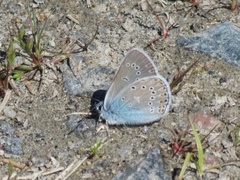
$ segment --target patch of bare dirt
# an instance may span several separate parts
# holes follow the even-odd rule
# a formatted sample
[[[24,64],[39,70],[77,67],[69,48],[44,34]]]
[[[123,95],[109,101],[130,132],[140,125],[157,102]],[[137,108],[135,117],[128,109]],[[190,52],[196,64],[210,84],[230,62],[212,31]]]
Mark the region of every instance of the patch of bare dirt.
[[[40,179],[55,179],[63,169],[50,175],[44,175],[39,172],[48,172],[57,168],[66,168],[74,161],[80,161],[89,156],[89,148],[99,141],[104,142],[96,157],[86,160],[68,179],[110,179],[130,165],[137,159],[144,156],[152,147],[156,146],[162,147],[167,167],[167,173],[171,175],[182,168],[184,159],[178,156],[172,157],[172,152],[168,144],[174,137],[170,130],[176,129],[181,132],[187,129],[188,123],[188,112],[195,121],[201,137],[206,136],[213,125],[220,124],[207,138],[207,147],[204,155],[205,159],[203,175],[204,179],[219,179],[240,177],[238,139],[239,135],[240,103],[239,99],[240,91],[240,80],[239,67],[233,64],[176,46],[175,40],[181,36],[189,36],[200,32],[221,22],[229,21],[240,26],[239,11],[232,12],[223,4],[216,0],[200,2],[198,9],[190,3],[179,1],[149,1],[168,28],[172,23],[176,24],[169,32],[169,36],[164,40],[158,40],[154,44],[148,45],[152,40],[159,37],[161,30],[158,20],[145,1],[46,1],[42,4],[37,5],[31,2],[19,1],[3,1],[1,3],[0,17],[1,31],[0,29],[1,50],[6,51],[10,41],[11,30],[16,28],[12,20],[19,19],[19,24],[25,24],[29,31],[31,31],[28,9],[33,6],[36,14],[43,12],[48,18],[42,44],[47,53],[54,52],[59,55],[60,50],[68,44],[68,40],[77,40],[84,45],[90,41],[98,26],[98,34],[86,51],[69,56],[70,65],[65,60],[51,67],[44,65],[42,86],[37,90],[40,77],[38,73],[32,81],[27,80],[34,74],[30,73],[16,83],[18,95],[13,91],[6,106],[17,113],[13,118],[1,112],[1,122],[6,121],[13,127],[14,131],[11,137],[17,137],[22,139],[22,154],[16,155],[9,154],[1,148],[1,158],[6,158],[30,166],[27,170],[22,171],[15,166],[12,171],[20,177],[28,176],[30,180],[39,173]],[[196,60],[200,58],[199,63],[183,79],[184,84],[174,96],[171,109],[168,115],[156,123],[146,126],[131,127],[113,126],[108,127],[109,138],[105,130],[96,132],[95,121],[88,119],[83,115],[77,115],[75,121],[81,121],[86,129],[76,133],[70,133],[69,118],[68,114],[74,112],[89,112],[91,97],[94,92],[100,89],[107,89],[125,53],[133,47],[138,47],[147,52],[159,69],[159,73],[169,81],[180,71],[184,71]],[[70,94],[63,85],[63,74],[70,70],[72,66],[79,84],[78,96]],[[9,164],[0,161],[0,178],[7,176]],[[194,170],[187,170],[186,179],[196,179],[198,175]],[[57,59],[46,56],[43,61],[50,62]],[[193,135],[189,135],[187,141],[194,141]],[[0,134],[2,140],[9,134]],[[221,1],[229,5],[230,1]],[[78,44],[73,48],[81,48]],[[97,127],[104,123],[99,122]]]

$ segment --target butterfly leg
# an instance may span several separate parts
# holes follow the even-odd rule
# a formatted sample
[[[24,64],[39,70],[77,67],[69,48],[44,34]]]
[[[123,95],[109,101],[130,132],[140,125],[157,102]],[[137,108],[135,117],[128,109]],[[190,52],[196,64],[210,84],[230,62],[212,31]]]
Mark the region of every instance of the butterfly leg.
[[[101,125],[100,127],[96,128],[96,133],[100,132],[101,130],[105,130],[108,138],[109,137],[110,137],[109,133],[109,129],[108,125],[104,124],[106,125]]]

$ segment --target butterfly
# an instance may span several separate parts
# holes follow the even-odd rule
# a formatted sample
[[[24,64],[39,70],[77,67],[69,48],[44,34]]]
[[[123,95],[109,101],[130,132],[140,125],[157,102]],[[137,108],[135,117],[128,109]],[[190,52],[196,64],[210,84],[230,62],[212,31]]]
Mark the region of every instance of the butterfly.
[[[134,49],[129,50],[122,62],[109,88],[106,93],[104,101],[99,104],[98,107],[101,106],[100,112],[100,118],[105,120],[107,124],[112,125],[139,125],[148,124],[159,120],[168,113],[170,107],[171,101],[171,92],[169,84],[158,72],[157,68],[154,63],[148,55],[143,51],[137,48],[132,48]]]

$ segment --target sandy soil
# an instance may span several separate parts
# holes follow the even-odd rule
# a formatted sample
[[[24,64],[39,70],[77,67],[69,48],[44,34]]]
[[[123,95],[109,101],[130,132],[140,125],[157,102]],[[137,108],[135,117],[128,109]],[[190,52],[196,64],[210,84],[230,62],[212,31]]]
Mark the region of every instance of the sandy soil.
[[[6,120],[15,130],[13,136],[23,138],[23,153],[19,155],[12,155],[2,150],[2,156],[30,166],[29,170],[21,171],[15,167],[13,171],[20,176],[33,175],[42,170],[47,171],[57,167],[67,167],[75,160],[80,161],[90,155],[89,148],[99,141],[104,142],[96,157],[86,160],[69,179],[110,179],[140,157],[144,156],[153,146],[159,146],[164,154],[167,168],[167,173],[174,177],[183,165],[184,155],[177,155],[173,157],[169,143],[178,136],[170,131],[176,128],[179,132],[183,132],[187,129],[189,116],[195,121],[201,137],[205,137],[215,124],[220,124],[206,139],[205,146],[203,179],[223,179],[240,177],[239,158],[240,149],[238,140],[239,134],[240,104],[239,100],[240,90],[240,80],[239,67],[205,55],[184,49],[176,45],[175,40],[181,36],[190,36],[198,33],[221,22],[229,21],[239,26],[240,24],[239,12],[232,12],[226,7],[231,1],[201,1],[198,10],[189,3],[178,1],[168,1],[164,4],[159,1],[150,1],[159,16],[169,28],[171,22],[177,25],[169,31],[169,36],[164,40],[160,40],[148,47],[149,42],[158,37],[161,31],[160,25],[145,1],[93,1],[88,5],[86,1],[47,1],[34,7],[37,17],[41,11],[48,19],[42,41],[45,55],[51,55],[44,58],[42,86],[38,92],[39,74],[35,75],[34,80],[28,80],[32,73],[28,73],[19,81],[15,82],[19,96],[13,91],[7,106],[16,112],[16,116],[10,118],[5,114],[1,114],[1,121]],[[107,89],[125,53],[132,47],[138,47],[145,50],[153,60],[157,66],[161,75],[171,82],[174,76],[186,69],[196,60],[200,58],[199,63],[185,76],[182,86],[177,92],[177,88],[173,89],[173,101],[169,115],[152,125],[132,127],[110,126],[108,130],[109,138],[104,130],[96,132],[95,125],[96,119],[87,118],[83,115],[69,116],[65,115],[74,112],[89,112],[92,94],[99,89]],[[19,25],[24,24],[31,32],[31,23],[27,9],[31,9],[33,3],[22,1],[7,1],[3,0],[1,4],[0,32],[1,50],[6,51],[10,41],[10,32],[16,28],[13,20],[19,20]],[[79,92],[70,92],[63,84],[62,79],[71,75],[67,61],[64,60],[52,67],[46,63],[60,59],[59,52],[67,46],[69,41],[79,40],[83,43],[89,42],[95,33],[98,25],[98,35],[89,46],[87,51],[69,55],[69,61],[76,76]],[[186,179],[195,179],[199,177],[193,164],[187,171]],[[0,162],[0,172],[2,176],[7,175],[8,167],[6,163]],[[71,134],[72,121],[82,123],[81,127]],[[46,176],[40,175],[41,179],[54,179],[60,174],[56,173]],[[191,132],[184,140],[194,142]],[[98,129],[105,122],[101,122],[97,124]],[[22,57],[18,57],[18,62],[24,61]],[[74,45],[72,49],[78,49],[79,45]]]

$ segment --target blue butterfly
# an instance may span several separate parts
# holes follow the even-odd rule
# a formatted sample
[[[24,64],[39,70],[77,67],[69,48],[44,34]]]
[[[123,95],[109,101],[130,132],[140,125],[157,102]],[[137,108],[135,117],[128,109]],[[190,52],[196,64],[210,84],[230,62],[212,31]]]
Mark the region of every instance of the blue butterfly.
[[[107,92],[103,103],[98,104],[97,107],[102,106],[100,113],[100,118],[105,119],[107,124],[112,125],[137,125],[148,124],[159,120],[168,113],[170,107],[171,101],[171,91],[168,83],[158,72],[157,68],[154,63],[148,55],[143,51],[137,48],[133,48],[127,53],[114,78],[111,85]]]

